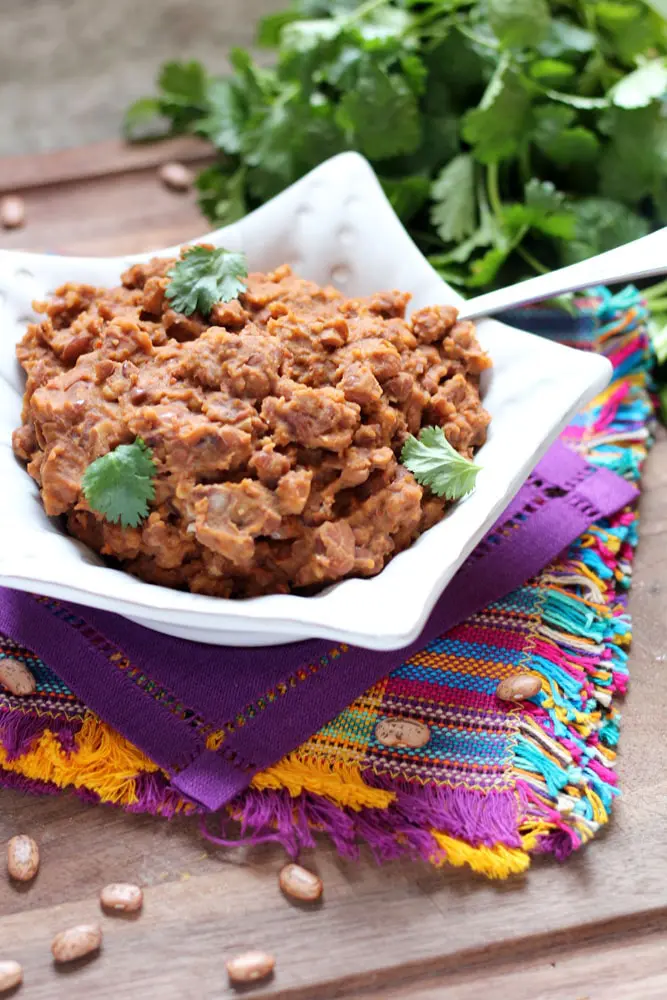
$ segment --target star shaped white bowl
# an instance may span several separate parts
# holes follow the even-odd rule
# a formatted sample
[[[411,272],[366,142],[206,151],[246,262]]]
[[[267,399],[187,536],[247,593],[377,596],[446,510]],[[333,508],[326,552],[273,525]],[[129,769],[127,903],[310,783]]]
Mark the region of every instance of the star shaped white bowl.
[[[0,551],[0,584],[112,611],[161,632],[221,645],[270,645],[320,636],[376,649],[400,648],[416,638],[432,608],[454,574],[573,415],[609,382],[610,362],[597,355],[576,351],[488,319],[478,324],[479,339],[495,365],[484,385],[484,402],[492,416],[489,437],[476,459],[482,467],[475,491],[374,578],[345,580],[315,596],[271,595],[242,601],[213,598],[151,585],[106,565],[96,554],[68,536],[44,514],[36,486],[11,451],[11,433],[20,423],[23,378],[13,352],[32,316],[31,304],[66,280],[113,286],[130,263],[175,251],[171,248],[131,257],[87,259],[0,250],[0,523],[3,527]],[[349,152],[327,162],[267,204],[236,224],[199,239],[247,253],[252,270],[267,270],[287,261],[296,272],[321,284],[332,283],[351,296],[395,288],[412,292],[412,309],[435,303],[461,303],[461,298],[435,272],[414,245],[389,204],[368,162]]]

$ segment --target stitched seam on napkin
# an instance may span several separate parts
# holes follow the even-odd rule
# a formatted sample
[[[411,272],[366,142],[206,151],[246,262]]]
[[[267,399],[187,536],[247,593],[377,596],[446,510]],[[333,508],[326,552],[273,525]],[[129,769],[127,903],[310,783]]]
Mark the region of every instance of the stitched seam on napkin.
[[[215,745],[216,738],[225,740],[286,695],[349,651],[349,646],[343,643],[332,648],[326,656],[320,657],[319,663],[305,661],[260,696],[254,702],[239,709],[233,718],[220,724],[208,722],[202,715],[191,709],[167,686],[153,681],[125,655],[121,649],[85,619],[75,614],[54,598],[31,595],[70,628],[76,630],[83,640],[106,658],[114,669],[118,671],[157,706],[168,713],[183,728],[195,733],[204,742],[200,748],[169,768],[175,774],[190,766],[203,754],[214,753],[229,763],[245,771],[256,770],[257,765],[225,742]]]
[[[537,472],[531,474],[525,484],[524,490],[532,489],[534,493],[528,496],[522,506],[512,511],[509,517],[499,525],[494,526],[467,559],[471,563],[487,557],[495,547],[504,545],[505,541],[517,531],[522,529],[530,515],[537,513],[538,509],[558,499],[565,498],[570,491],[575,491],[588,479],[596,475],[599,470],[591,464],[587,465],[572,475],[562,484],[555,483],[553,479]],[[591,506],[592,515],[591,520],[595,520],[601,513]],[[571,505],[581,512],[576,500]],[[578,502],[582,502],[581,497]]]
[[[159,766],[168,769],[172,762],[165,759],[165,746],[174,742],[173,718],[153,701],[139,704],[132,697],[127,678],[120,672],[107,675],[108,664],[100,652],[62,618],[58,617],[35,596],[7,590],[4,601],[0,603],[0,630],[44,659],[48,658],[49,663],[71,690],[87,705],[96,700],[96,686],[101,676],[106,678],[107,722],[125,735],[128,727],[143,725],[145,732],[143,749]],[[176,755],[181,765],[199,752],[196,735],[187,729],[180,734],[180,746]],[[31,603],[26,604],[26,595]]]

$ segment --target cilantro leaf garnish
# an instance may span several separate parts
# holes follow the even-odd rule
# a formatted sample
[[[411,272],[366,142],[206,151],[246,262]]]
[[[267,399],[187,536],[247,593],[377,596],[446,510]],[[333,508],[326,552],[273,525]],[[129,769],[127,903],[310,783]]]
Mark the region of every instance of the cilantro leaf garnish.
[[[167,275],[171,280],[165,294],[174,310],[187,316],[197,311],[203,315],[208,316],[214,304],[229,301],[237,297],[245,288],[244,280],[248,274],[245,254],[226,250],[222,248],[215,249],[202,246],[194,246],[186,250]]]
[[[422,429],[418,439],[410,435],[403,445],[401,456],[401,463],[411,471],[420,485],[426,486],[437,496],[444,496],[448,500],[456,500],[462,498],[473,490],[480,467],[457,452],[448,441],[441,427],[427,427]]]
[[[156,471],[151,450],[140,437],[132,445],[121,445],[92,462],[85,471],[82,482],[82,489],[89,506],[112,523],[119,523],[124,527],[136,527],[148,514],[148,504],[154,499],[155,491],[153,481]]]

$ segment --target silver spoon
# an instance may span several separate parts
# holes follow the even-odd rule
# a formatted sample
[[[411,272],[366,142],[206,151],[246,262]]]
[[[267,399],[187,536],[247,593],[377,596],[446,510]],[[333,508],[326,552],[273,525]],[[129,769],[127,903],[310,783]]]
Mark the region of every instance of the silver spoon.
[[[472,319],[490,315],[536,301],[551,298],[570,291],[585,289],[596,285],[623,282],[644,278],[667,272],[667,227],[646,236],[581,262],[473,298],[461,304],[459,311],[460,318]]]

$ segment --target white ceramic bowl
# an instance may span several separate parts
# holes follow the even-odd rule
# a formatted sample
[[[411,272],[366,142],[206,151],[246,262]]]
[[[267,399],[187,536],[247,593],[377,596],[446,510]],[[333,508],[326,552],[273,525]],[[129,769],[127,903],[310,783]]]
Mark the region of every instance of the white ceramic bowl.
[[[0,584],[113,611],[160,632],[221,645],[269,645],[319,636],[379,649],[401,648],[415,638],[450,579],[572,416],[610,380],[610,363],[598,356],[572,350],[487,319],[478,326],[480,342],[492,357],[494,368],[484,387],[484,402],[492,416],[489,436],[477,459],[482,466],[475,491],[374,578],[346,580],[315,596],[272,595],[241,601],[213,598],[151,585],[105,565],[96,554],[64,534],[43,512],[36,486],[11,451],[11,433],[20,423],[23,378],[13,351],[32,315],[31,305],[66,280],[113,286],[130,263],[153,255],[89,259],[0,251],[0,526]],[[269,203],[236,224],[202,238],[208,242],[246,251],[252,270],[266,270],[286,261],[301,275],[322,284],[331,282],[353,296],[394,288],[411,291],[414,309],[430,304],[461,302],[461,297],[443,282],[415,247],[387,201],[369,164],[355,153],[331,159]]]

